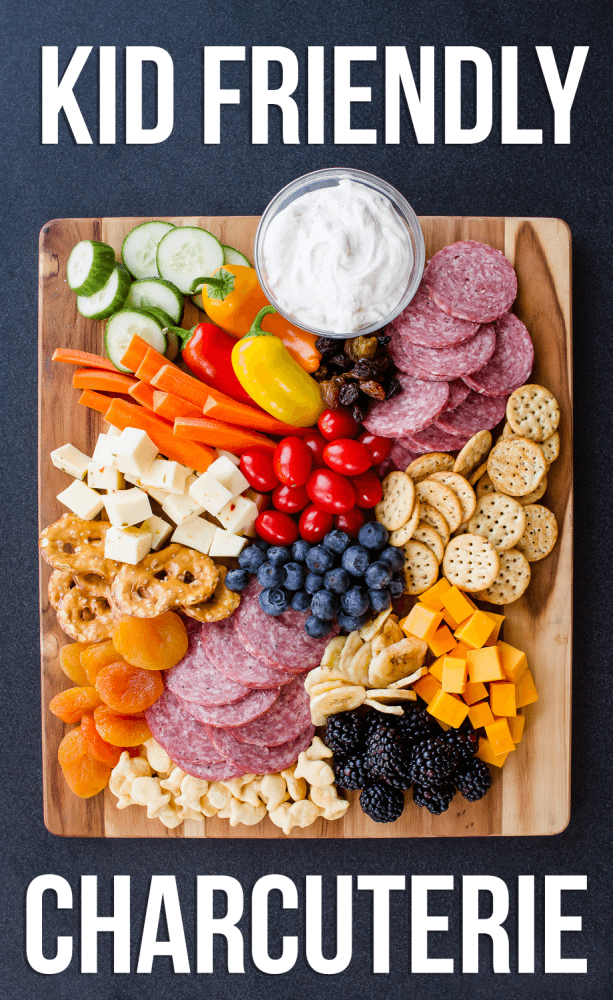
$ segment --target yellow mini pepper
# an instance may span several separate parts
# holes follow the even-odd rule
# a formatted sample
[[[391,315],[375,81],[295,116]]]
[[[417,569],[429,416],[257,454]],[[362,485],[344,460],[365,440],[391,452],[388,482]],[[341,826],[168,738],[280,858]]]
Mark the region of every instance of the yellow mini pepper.
[[[261,328],[262,318],[269,313],[276,313],[274,307],[267,305],[258,312],[248,332],[232,348],[232,364],[236,375],[243,388],[260,407],[283,422],[299,427],[314,425],[324,408],[318,385],[292,357],[280,339]]]

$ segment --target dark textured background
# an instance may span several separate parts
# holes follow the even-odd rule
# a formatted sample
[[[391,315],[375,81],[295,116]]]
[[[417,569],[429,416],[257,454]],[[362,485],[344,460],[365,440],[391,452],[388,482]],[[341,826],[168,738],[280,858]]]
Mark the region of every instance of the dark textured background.
[[[611,797],[610,786],[611,672],[611,354],[611,16],[608,2],[532,4],[471,0],[253,2],[137,4],[132,0],[3,2],[2,7],[2,210],[2,374],[3,576],[2,829],[2,998],[79,997],[101,1000],[190,995],[194,989],[207,989],[212,997],[371,997],[376,989],[387,997],[590,998],[610,997]],[[40,769],[36,525],[36,335],[38,230],[49,218],[67,216],[259,213],[281,185],[308,169],[337,164],[357,166],[381,175],[405,193],[419,214],[543,215],[565,218],[573,233],[577,504],[572,820],[566,832],[552,839],[346,842],[131,842],[56,839],[43,826]],[[188,944],[193,956],[195,874],[224,872],[239,878],[247,893],[255,878],[270,871],[291,875],[301,892],[305,873],[321,873],[331,887],[333,875],[351,873],[455,874],[496,874],[507,880],[513,898],[517,875],[587,874],[589,892],[568,895],[566,912],[583,914],[584,934],[567,936],[566,953],[588,956],[588,976],[545,976],[542,972],[542,926],[537,924],[537,974],[517,976],[512,946],[512,976],[492,976],[489,948],[483,946],[480,976],[409,976],[407,898],[394,901],[391,975],[374,977],[369,970],[371,908],[356,898],[353,964],[330,981],[309,970],[302,950],[295,971],[283,977],[264,976],[247,960],[247,975],[230,977],[222,971],[203,983],[172,974],[168,959],[157,959],[152,976],[112,976],[109,946],[103,937],[99,975],[80,976],[76,964],[58,977],[42,977],[27,967],[24,954],[24,900],[27,883],[37,874],[50,871],[67,877],[77,891],[79,874],[98,874],[105,900],[113,873],[133,876],[133,938],[139,938],[149,877],[156,872],[178,875]],[[417,147],[405,116],[400,146],[333,147],[328,113],[326,147],[282,146],[276,112],[271,113],[270,145],[252,148],[249,137],[249,62],[226,67],[223,85],[242,87],[243,105],[222,109],[222,145],[202,146],[202,45],[207,44],[279,44],[293,48],[303,68],[307,44],[325,44],[328,72],[333,44],[406,44],[415,66],[420,43],[437,46],[437,141],[434,147]],[[157,147],[76,146],[63,122],[58,147],[40,146],[40,46],[59,44],[62,69],[77,44],[116,45],[120,67],[125,44],[165,46],[175,64],[175,126],[171,138]],[[444,44],[474,44],[489,51],[498,77],[500,45],[520,46],[520,125],[544,129],[543,146],[501,146],[495,82],[495,126],[486,143],[457,148],[442,145],[442,72]],[[571,146],[552,145],[552,113],[533,46],[550,43],[564,69],[574,44],[591,46],[573,109]],[[382,128],[382,58],[356,69],[354,83],[373,86],[373,104],[354,110],[353,125]],[[94,138],[97,134],[97,56],[94,51],[75,91]],[[458,890],[450,898],[450,933],[432,952],[459,958],[460,902]],[[77,933],[77,915],[63,912],[54,921],[55,933]],[[304,917],[290,911],[284,918],[284,933],[300,932]],[[118,111],[118,140],[123,136],[122,111]]]

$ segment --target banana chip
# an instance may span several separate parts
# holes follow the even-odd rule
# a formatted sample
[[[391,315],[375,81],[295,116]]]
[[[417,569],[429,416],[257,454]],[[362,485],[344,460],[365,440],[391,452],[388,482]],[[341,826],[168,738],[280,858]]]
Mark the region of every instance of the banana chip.
[[[321,666],[326,667],[337,668],[339,664],[340,656],[347,640],[346,637],[339,636],[332,639],[327,645],[321,661]]]
[[[342,685],[344,686],[318,695],[311,699],[310,705],[311,717],[313,725],[318,726],[324,725],[329,715],[354,709],[363,704],[366,695],[365,688],[361,686]]]
[[[425,641],[412,637],[406,637],[398,642],[384,649],[375,657],[371,661],[369,669],[369,684],[374,688],[385,688],[391,683],[405,677],[423,664],[428,647]]]
[[[348,682],[343,679],[337,679],[333,680],[327,680],[310,686],[308,693],[312,699],[313,698],[328,691],[334,690],[339,687],[341,687]]]
[[[392,703],[398,701],[417,701],[417,694],[413,691],[387,688],[389,689],[369,689],[366,691],[367,699],[387,703]]]
[[[420,667],[410,675],[392,683],[389,686],[390,689],[397,689],[407,687],[415,683],[422,676],[427,673],[427,669],[423,667]]]
[[[363,703],[385,714],[392,714],[400,716],[404,714],[402,707],[395,705],[387,705],[375,700],[367,699]]]
[[[359,631],[359,636],[365,641],[370,641],[382,630],[385,623],[391,614],[391,606],[390,608],[376,616],[371,622],[367,622]]]
[[[370,641],[366,641],[358,650],[353,657],[347,669],[347,675],[351,683],[358,685],[366,685],[368,682],[369,665],[372,658],[372,645]]]
[[[362,646],[363,642],[357,631],[350,633],[340,655],[340,659],[338,665],[338,670],[345,676],[349,676],[348,670],[352,659]]]

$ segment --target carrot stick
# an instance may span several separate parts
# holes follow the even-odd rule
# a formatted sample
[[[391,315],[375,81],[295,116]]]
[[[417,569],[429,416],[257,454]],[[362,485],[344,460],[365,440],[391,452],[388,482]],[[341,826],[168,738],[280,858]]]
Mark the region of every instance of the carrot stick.
[[[176,395],[198,407],[201,413],[204,404],[210,395],[226,399],[230,398],[202,382],[183,372],[174,365],[164,364],[150,380],[154,388]]]
[[[134,372],[136,371],[149,349],[150,345],[143,339],[139,335],[135,334],[132,339],[128,348],[121,360],[122,365]]]
[[[142,405],[147,409],[153,411],[153,397],[154,391],[148,383],[143,381],[137,381],[129,388],[129,394],[134,400]]]
[[[100,356],[77,350],[66,348],[56,348],[52,357],[52,360],[80,366],[85,366],[104,370],[112,372],[117,372],[116,366],[109,360]]]
[[[201,417],[201,411],[198,407],[182,399],[167,392],[163,392],[158,390],[153,390],[153,409],[156,414],[168,420],[173,421],[177,417]]]
[[[88,389],[85,389],[82,393],[79,399],[79,403],[92,409],[96,410],[101,413],[106,413],[112,400],[110,397]]]
[[[174,433],[177,438],[193,441],[197,441],[230,451],[238,455],[250,448],[257,448],[270,453],[274,452],[276,444],[263,435],[212,419],[187,417],[178,417],[174,423]]]
[[[282,422],[260,410],[254,411],[250,407],[229,398],[218,399],[210,395],[203,407],[203,413],[205,417],[216,419],[229,423],[284,437],[289,435],[303,437],[309,432],[309,428],[297,427]]]
[[[96,390],[101,392],[128,393],[135,383],[135,379],[116,370],[111,372],[104,369],[86,368],[81,368],[74,372],[72,384],[74,388]]]
[[[153,378],[159,371],[163,367],[169,366],[174,369],[176,366],[171,363],[162,355],[153,348],[149,348],[141,362],[136,370],[136,376],[140,379],[147,382],[151,382]]]
[[[213,450],[205,445],[182,440],[174,436],[171,424],[140,406],[114,397],[104,416],[108,422],[121,429],[132,427],[144,430],[165,457],[183,464],[203,473],[218,456]]]

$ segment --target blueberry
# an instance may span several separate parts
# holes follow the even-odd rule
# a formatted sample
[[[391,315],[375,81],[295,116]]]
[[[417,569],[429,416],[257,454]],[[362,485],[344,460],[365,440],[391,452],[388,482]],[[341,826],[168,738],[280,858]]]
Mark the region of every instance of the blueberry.
[[[341,555],[350,544],[350,539],[346,532],[338,529],[334,529],[327,534],[323,541],[323,545],[333,553]]]
[[[370,557],[367,549],[360,545],[352,545],[342,554],[342,566],[350,573],[355,576],[363,576],[370,563]]]
[[[258,581],[263,588],[272,588],[282,586],[285,580],[285,572],[283,567],[279,566],[272,566],[269,562],[265,562],[258,568],[257,575]]]
[[[322,545],[314,545],[306,556],[306,563],[309,569],[313,572],[322,574],[331,569],[334,561],[334,556],[327,548]]]
[[[307,554],[310,551],[311,545],[307,540],[299,539],[292,545],[292,559],[299,563],[305,563]]]
[[[289,595],[287,591],[280,587],[276,587],[262,590],[258,598],[261,609],[268,615],[276,616],[282,614],[289,606]]]
[[[260,538],[255,538],[253,544],[259,548],[259,549],[265,553],[267,553],[270,546],[266,541]]]
[[[267,553],[268,561],[274,566],[280,566],[289,562],[292,557],[291,547],[287,546],[271,546]]]
[[[299,590],[292,595],[291,602],[291,609],[301,612],[305,612],[310,611],[311,603],[311,595],[304,590]]]
[[[320,619],[313,615],[312,615],[307,618],[304,628],[307,634],[312,638],[319,638],[323,637],[329,633],[331,628],[330,621],[325,621]]]
[[[404,552],[401,548],[390,545],[388,545],[379,553],[378,558],[381,561],[387,562],[391,567],[394,573],[402,572],[405,562],[405,557]]]
[[[250,575],[247,569],[241,569],[232,569],[226,574],[225,583],[227,589],[233,592],[239,592],[247,586],[250,579]]]
[[[364,524],[359,530],[358,537],[360,544],[370,550],[379,550],[386,546],[388,541],[389,535],[388,530],[376,520]]]
[[[266,553],[260,548],[253,543],[242,550],[238,558],[239,564],[241,568],[246,570],[253,574],[255,574],[259,568],[266,560]]]
[[[340,609],[340,602],[338,597],[326,590],[322,590],[312,596],[311,605],[312,614],[321,619],[328,620],[334,618]]]
[[[312,595],[323,589],[324,589],[324,578],[321,574],[313,573],[308,573],[306,577],[304,587],[307,592]]]
[[[369,592],[370,609],[376,614],[388,610],[391,606],[392,601],[389,589],[371,589]]]
[[[341,604],[343,609],[348,615],[357,616],[363,615],[369,609],[369,597],[367,591],[356,585],[352,585],[346,592],[341,595]]]
[[[305,580],[305,575],[303,567],[296,562],[291,561],[285,564],[284,569],[285,575],[284,586],[291,591],[298,591],[303,588]]]
[[[340,611],[337,617],[337,621],[340,628],[349,633],[357,630],[363,627],[367,620],[368,615],[354,616]]]
[[[388,563],[378,560],[369,566],[365,574],[365,582],[368,587],[372,589],[383,589],[387,587],[392,577],[392,570]]]
[[[337,594],[343,593],[349,588],[351,581],[349,573],[341,567],[335,567],[324,574],[324,584],[326,589],[331,592]]]
[[[392,599],[397,599],[404,593],[405,587],[405,580],[402,574],[397,573],[393,575],[391,580],[388,586]]]

